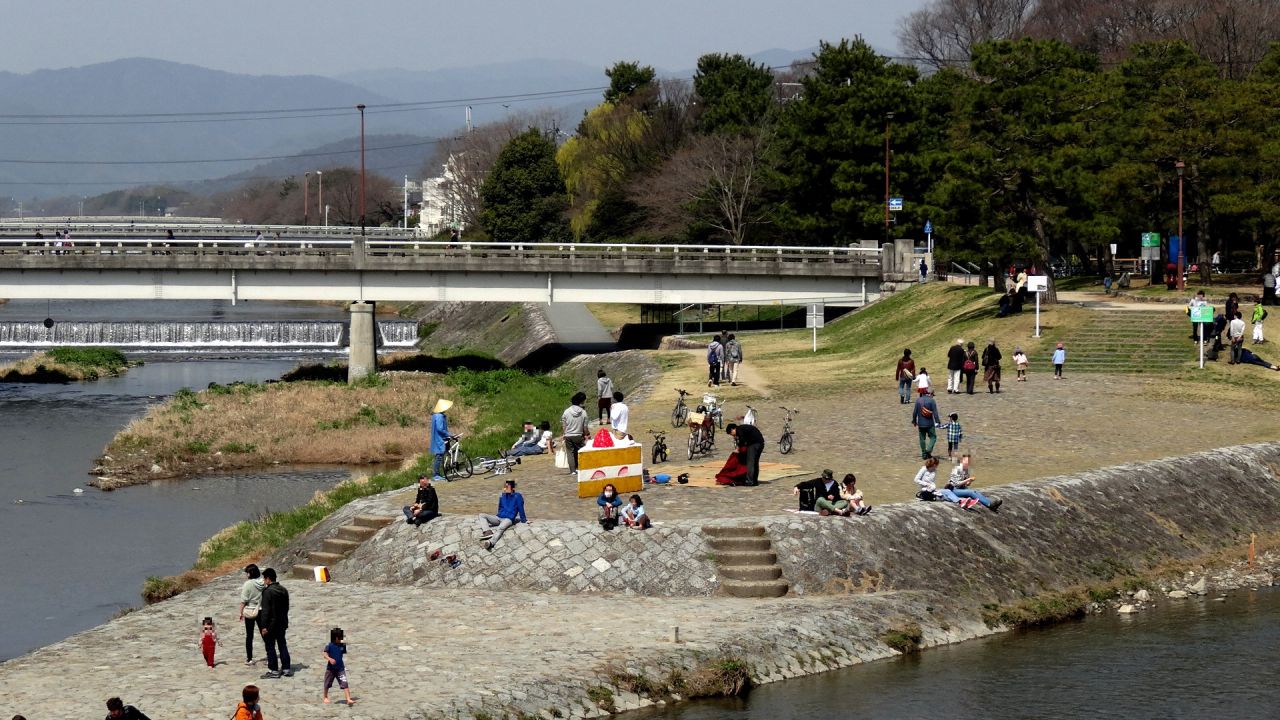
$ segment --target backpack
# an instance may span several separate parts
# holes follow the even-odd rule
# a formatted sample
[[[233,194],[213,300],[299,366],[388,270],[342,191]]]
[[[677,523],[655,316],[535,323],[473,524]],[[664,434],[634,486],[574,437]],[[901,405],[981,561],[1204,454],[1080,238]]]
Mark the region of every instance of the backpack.
[[[719,355],[717,346],[713,345],[708,348],[707,359],[708,363],[714,363],[719,361]]]
[[[966,359],[963,364],[963,370],[966,372],[971,372],[976,371],[977,367],[977,363],[971,359]]]

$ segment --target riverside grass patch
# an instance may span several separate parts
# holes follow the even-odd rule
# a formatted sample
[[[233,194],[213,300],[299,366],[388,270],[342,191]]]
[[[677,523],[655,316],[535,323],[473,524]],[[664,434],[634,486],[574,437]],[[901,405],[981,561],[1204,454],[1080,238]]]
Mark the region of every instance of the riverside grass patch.
[[[62,383],[95,380],[105,377],[113,377],[122,374],[131,364],[123,353],[112,348],[92,347],[54,347],[0,368],[0,382]]]
[[[499,450],[510,447],[512,439],[518,435],[523,421],[530,420],[536,423],[546,420],[557,430],[560,416],[577,387],[569,379],[547,375],[532,375],[513,369],[479,371],[460,369],[448,372],[444,379],[456,391],[455,410],[461,405],[473,407],[477,410],[470,437],[463,437],[462,446],[473,456],[496,456]]]

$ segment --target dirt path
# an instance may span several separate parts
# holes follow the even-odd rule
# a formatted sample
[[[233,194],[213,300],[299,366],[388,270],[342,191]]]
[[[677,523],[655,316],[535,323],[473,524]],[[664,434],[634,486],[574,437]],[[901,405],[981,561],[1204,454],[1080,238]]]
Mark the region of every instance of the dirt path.
[[[1148,302],[1131,302],[1121,299],[1109,299],[1105,296],[1098,293],[1079,291],[1059,291],[1057,295],[1060,302],[1077,304],[1090,309],[1137,311],[1183,312],[1186,306],[1182,303]]]
[[[771,389],[769,383],[759,371],[749,362],[743,362],[738,369],[738,384],[756,392],[762,397],[767,398],[771,396]],[[702,366],[704,372],[700,387],[706,388],[706,361],[707,351],[699,348],[679,351],[693,358]],[[720,389],[732,387],[725,382]]]

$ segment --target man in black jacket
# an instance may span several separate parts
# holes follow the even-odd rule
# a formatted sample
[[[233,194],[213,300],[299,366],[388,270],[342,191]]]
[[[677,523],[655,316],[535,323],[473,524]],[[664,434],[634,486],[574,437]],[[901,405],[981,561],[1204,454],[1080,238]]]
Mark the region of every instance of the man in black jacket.
[[[960,392],[961,386],[961,374],[965,358],[964,343],[962,339],[957,339],[956,343],[948,349],[947,374],[947,390],[948,394]]]
[[[289,677],[293,675],[286,638],[288,626],[289,596],[287,589],[278,583],[276,571],[272,568],[268,568],[261,573],[264,585],[258,621],[266,648],[268,671],[261,676],[265,679],[274,679],[282,676]]]
[[[793,494],[800,496],[800,511],[812,511],[816,510],[825,515],[837,514],[845,509],[849,503],[841,499],[839,483],[834,479],[833,471],[824,468],[820,477],[800,482],[794,486]]]
[[[406,518],[406,523],[412,525],[419,526],[439,516],[439,508],[437,494],[428,475],[423,474],[418,477],[419,484],[415,501],[411,506],[404,506],[402,510]]]
[[[746,486],[757,486],[759,481],[759,459],[763,451],[765,440],[759,430],[753,425],[738,425],[731,422],[725,429],[727,434],[735,438],[739,450],[742,454],[742,461],[747,470],[747,474],[745,482]]]
[[[125,705],[119,697],[111,697],[106,704],[109,712],[105,720],[149,720],[149,718],[135,707],[131,705]]]

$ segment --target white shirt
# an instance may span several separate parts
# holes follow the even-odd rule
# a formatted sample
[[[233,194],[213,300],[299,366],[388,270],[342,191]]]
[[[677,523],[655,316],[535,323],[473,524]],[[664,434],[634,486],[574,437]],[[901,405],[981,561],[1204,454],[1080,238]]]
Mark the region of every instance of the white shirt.
[[[926,389],[930,387],[930,383],[929,376],[925,373],[921,372],[917,377],[917,387],[920,388]]]
[[[610,409],[610,422],[612,427],[616,432],[623,433],[627,432],[629,416],[629,408],[624,402],[614,402]]]
[[[1239,339],[1243,337],[1246,326],[1245,322],[1239,318],[1231,319],[1229,326],[1229,336],[1233,339]]]
[[[915,476],[914,482],[924,490],[932,491],[936,490],[935,479],[936,481],[936,471],[931,471],[926,467],[922,467]]]
[[[543,449],[544,451],[548,449],[552,436],[552,432],[549,430],[542,432],[537,444],[539,448]]]

